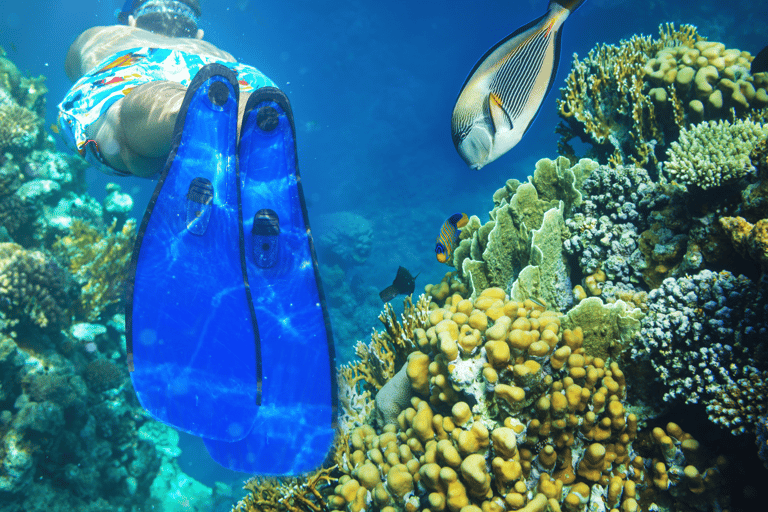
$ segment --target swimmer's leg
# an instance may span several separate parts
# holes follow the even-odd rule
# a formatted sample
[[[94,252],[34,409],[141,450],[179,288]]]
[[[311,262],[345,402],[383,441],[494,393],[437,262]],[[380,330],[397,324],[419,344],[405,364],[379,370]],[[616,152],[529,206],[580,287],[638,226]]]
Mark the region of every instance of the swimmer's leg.
[[[242,229],[238,208],[237,149],[238,86],[234,73],[221,65],[208,65],[195,76],[182,102],[173,132],[169,157],[143,219],[131,263],[132,281],[126,313],[128,355],[134,387],[141,404],[157,419],[192,434],[222,441],[237,441],[250,433],[259,405],[261,384],[258,369],[258,334],[243,268],[241,247]]]
[[[178,114],[188,89],[175,81],[156,81],[137,86],[129,94],[112,105],[102,117],[89,128],[88,135],[97,142],[101,153],[109,165],[118,170],[140,177],[153,177],[159,175],[163,169],[171,148],[172,136]],[[242,93],[239,99],[238,129],[248,94]]]

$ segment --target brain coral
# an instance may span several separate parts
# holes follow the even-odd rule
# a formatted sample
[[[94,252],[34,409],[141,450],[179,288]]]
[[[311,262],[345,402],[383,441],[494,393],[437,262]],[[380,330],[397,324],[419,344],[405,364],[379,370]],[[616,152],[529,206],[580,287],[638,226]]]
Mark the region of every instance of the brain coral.
[[[707,189],[730,182],[755,171],[755,167],[751,164],[750,154],[757,144],[768,136],[768,125],[736,119],[733,123],[724,120],[704,122],[681,130],[679,140],[672,143],[668,151],[668,159],[663,168],[670,178],[692,187]]]

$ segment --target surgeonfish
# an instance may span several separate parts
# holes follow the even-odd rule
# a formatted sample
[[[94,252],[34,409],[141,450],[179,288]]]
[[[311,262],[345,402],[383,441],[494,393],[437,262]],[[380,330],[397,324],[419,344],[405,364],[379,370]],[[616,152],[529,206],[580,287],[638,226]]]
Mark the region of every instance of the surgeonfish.
[[[585,0],[551,0],[547,12],[542,16],[521,27],[490,49],[477,63],[462,87],[452,114],[452,138],[458,153],[471,168],[479,169],[503,155],[518,143],[530,126],[553,83],[559,59],[560,49],[560,28],[566,19]]]
[[[464,227],[468,222],[468,217],[466,213],[455,213],[448,218],[442,225],[437,241],[435,249],[437,260],[442,263],[449,263],[449,259],[453,251],[459,242],[460,228]]]
[[[399,294],[411,295],[415,289],[415,280],[417,276],[412,276],[408,270],[399,265],[397,273],[392,285],[386,288],[378,294],[383,302],[388,302]]]

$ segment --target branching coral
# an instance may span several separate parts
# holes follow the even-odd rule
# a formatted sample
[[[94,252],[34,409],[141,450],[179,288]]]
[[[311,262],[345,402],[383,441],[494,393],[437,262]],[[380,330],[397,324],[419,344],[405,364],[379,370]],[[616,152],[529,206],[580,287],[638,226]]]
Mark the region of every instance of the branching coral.
[[[73,220],[71,227],[71,234],[58,240],[54,246],[54,251],[67,261],[71,272],[75,279],[82,286],[77,318],[94,322],[111,305],[120,302],[123,297],[127,268],[132,252],[135,239],[135,223],[131,220],[125,223],[121,231],[115,231],[116,223],[107,229],[106,234],[102,234],[98,229],[82,220]]]
[[[750,154],[758,143],[768,137],[768,124],[763,125],[749,121],[736,120],[732,123],[723,120],[704,122],[680,131],[679,140],[671,144],[664,169],[668,177],[695,188],[707,189],[731,182],[747,174],[754,173],[755,169],[750,162]]]

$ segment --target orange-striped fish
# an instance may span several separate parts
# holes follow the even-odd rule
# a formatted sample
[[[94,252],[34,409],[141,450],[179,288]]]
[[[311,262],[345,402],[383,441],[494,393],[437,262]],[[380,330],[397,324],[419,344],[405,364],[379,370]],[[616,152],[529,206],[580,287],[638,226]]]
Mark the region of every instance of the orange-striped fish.
[[[459,242],[460,228],[464,227],[468,222],[468,216],[464,213],[457,213],[450,216],[443,224],[437,241],[435,249],[437,260],[442,263],[447,263],[453,251]]]
[[[549,7],[544,15],[518,29],[488,51],[478,62],[463,85],[452,114],[452,134],[454,145],[461,156],[472,169],[479,169],[503,155],[518,143],[530,126],[553,83],[559,59],[560,47],[560,28],[565,20],[585,0],[550,0]]]

